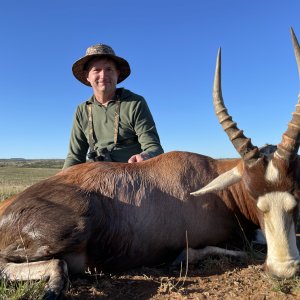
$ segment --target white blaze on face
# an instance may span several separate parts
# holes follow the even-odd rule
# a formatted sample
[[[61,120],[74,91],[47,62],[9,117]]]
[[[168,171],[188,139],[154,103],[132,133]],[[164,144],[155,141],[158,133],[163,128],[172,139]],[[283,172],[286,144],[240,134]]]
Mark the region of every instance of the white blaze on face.
[[[279,180],[279,172],[277,168],[273,165],[273,161],[271,161],[268,165],[266,170],[265,177],[267,181],[275,183],[276,182]]]
[[[292,213],[297,204],[295,199],[289,192],[272,192],[258,198],[257,207],[262,211],[263,215],[265,234],[268,247],[268,251],[266,264],[268,269],[272,274],[281,278],[288,278],[294,276],[298,270],[299,266],[299,254],[296,243],[295,225],[293,219]]]

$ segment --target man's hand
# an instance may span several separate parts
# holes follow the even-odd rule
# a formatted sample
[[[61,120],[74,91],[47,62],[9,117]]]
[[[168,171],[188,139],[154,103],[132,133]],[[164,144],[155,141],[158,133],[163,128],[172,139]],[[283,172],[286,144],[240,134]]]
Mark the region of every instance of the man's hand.
[[[150,158],[151,157],[147,154],[145,153],[142,153],[134,155],[128,160],[128,164],[129,163],[141,162]]]

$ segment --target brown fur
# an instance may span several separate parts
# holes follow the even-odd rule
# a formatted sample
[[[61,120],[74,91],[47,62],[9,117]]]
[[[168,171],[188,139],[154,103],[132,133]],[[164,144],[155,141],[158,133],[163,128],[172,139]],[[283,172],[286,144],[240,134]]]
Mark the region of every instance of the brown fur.
[[[66,276],[66,264],[70,273],[82,272],[86,269],[118,271],[144,265],[154,265],[175,259],[186,246],[186,234],[189,247],[195,249],[207,246],[214,246],[232,239],[242,226],[245,232],[259,226],[263,227],[263,215],[256,206],[257,197],[272,190],[281,191],[293,189],[295,181],[291,171],[279,163],[277,167],[284,174],[279,183],[271,184],[264,179],[264,171],[266,167],[266,158],[260,158],[253,167],[245,166],[242,159],[215,160],[206,156],[187,152],[170,152],[141,163],[130,164],[99,162],[76,165],[30,187],[18,195],[0,204],[0,267],[7,278],[23,280],[26,274],[34,274],[34,279],[46,276],[49,280],[49,291],[59,295],[65,286],[58,278]],[[196,197],[189,194],[194,191],[205,186],[215,178],[236,167],[242,175],[241,181],[217,192],[212,192]],[[53,259],[53,265],[46,262]],[[38,277],[44,271],[45,275]],[[51,272],[48,266],[52,266]]]
[[[213,193],[199,197],[190,196],[189,193],[205,185],[222,172],[235,165],[240,160],[219,161],[200,155],[183,152],[171,152],[145,162],[137,164],[105,163],[98,162],[78,165],[61,172],[55,176],[34,185],[18,195],[15,199],[5,201],[2,205],[0,224],[0,256],[7,261],[16,262],[34,261],[53,258],[62,258],[69,253],[84,253],[87,259],[87,266],[100,269],[119,269],[160,263],[179,253],[186,246],[185,234],[187,230],[190,247],[196,248],[207,245],[214,245],[226,241],[236,229],[236,221],[233,215],[240,214],[240,207],[243,207],[245,217],[257,222],[251,211],[252,205],[236,203],[235,198],[241,194],[235,187],[232,192],[226,191],[219,195]],[[214,227],[214,235],[210,234]]]

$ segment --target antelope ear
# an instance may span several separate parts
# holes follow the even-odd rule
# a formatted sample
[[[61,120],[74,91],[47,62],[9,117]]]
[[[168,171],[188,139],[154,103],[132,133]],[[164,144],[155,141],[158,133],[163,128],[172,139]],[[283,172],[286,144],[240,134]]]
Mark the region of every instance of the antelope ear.
[[[202,188],[194,192],[190,193],[190,194],[195,196],[199,195],[203,195],[207,193],[217,191],[228,187],[240,181],[242,177],[242,176],[238,167],[239,166],[237,166],[232,169],[220,175],[208,184]]]

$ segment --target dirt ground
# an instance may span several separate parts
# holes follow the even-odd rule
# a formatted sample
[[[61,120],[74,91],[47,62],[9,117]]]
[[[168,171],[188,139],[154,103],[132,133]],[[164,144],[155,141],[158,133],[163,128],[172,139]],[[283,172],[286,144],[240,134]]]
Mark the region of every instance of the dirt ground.
[[[259,251],[260,259],[249,258],[243,261],[237,258],[223,257],[209,257],[197,265],[193,266],[189,266],[187,271],[179,266],[176,267],[168,265],[155,268],[142,268],[131,271],[124,274],[108,274],[88,275],[78,278],[71,278],[70,290],[67,294],[67,299],[182,299],[295,299],[300,299],[300,278],[279,281],[271,278],[263,271],[263,258],[265,251]]]

